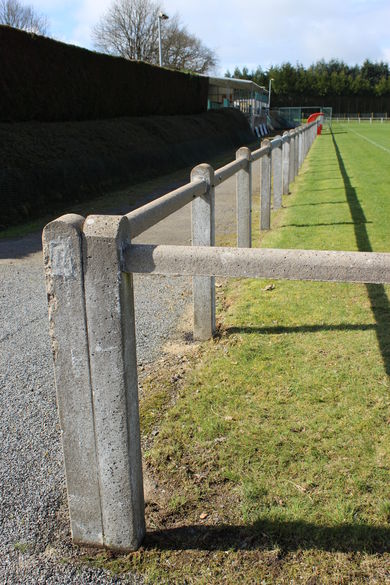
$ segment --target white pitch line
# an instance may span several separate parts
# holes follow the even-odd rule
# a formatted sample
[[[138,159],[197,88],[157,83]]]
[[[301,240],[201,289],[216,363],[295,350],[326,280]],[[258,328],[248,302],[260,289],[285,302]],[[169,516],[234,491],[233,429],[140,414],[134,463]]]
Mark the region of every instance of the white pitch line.
[[[389,153],[390,153],[390,149],[383,146],[370,139],[359,133],[351,129],[348,130],[353,133],[362,138],[373,145]]]

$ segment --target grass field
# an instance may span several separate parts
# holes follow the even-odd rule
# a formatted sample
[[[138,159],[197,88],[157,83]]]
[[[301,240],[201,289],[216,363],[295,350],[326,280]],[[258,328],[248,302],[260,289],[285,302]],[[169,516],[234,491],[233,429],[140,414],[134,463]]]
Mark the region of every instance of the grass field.
[[[150,583],[341,584],[390,583],[390,321],[389,290],[386,286],[276,281],[233,280],[219,290],[219,335],[186,360],[180,377],[165,373],[150,382],[149,394],[140,407],[145,440],[145,469],[157,487],[147,506],[148,535],[142,550],[127,556],[96,554],[86,561],[118,571],[136,570]],[[273,216],[273,230],[254,244],[264,247],[375,251],[390,251],[390,125],[337,125],[332,133],[318,137],[289,196],[284,197],[284,208]]]

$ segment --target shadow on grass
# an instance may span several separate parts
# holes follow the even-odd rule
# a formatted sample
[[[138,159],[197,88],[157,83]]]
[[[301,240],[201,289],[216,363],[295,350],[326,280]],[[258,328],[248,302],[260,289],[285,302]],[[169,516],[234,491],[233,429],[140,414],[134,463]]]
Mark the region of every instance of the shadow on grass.
[[[323,131],[322,133],[323,135],[338,134],[346,134],[349,132],[345,130],[339,130],[333,131],[335,130],[330,130],[328,131]]]
[[[378,343],[387,375],[390,375],[390,303],[384,285],[380,284],[365,284],[370,302],[372,312],[376,322],[376,331]],[[370,252],[373,250],[365,225],[368,223],[363,209],[357,195],[356,190],[352,185],[344,164],[340,150],[334,136],[332,135],[333,142],[340,170],[344,183],[346,196],[353,222],[357,246],[359,251]]]
[[[311,325],[289,326],[259,327],[243,326],[245,327],[231,327],[226,329],[226,334],[231,335],[238,333],[246,333],[253,334],[251,333],[272,335],[298,333],[314,333],[326,331],[360,331],[375,330],[377,326],[376,324],[339,324],[329,325],[324,324],[320,325]]]
[[[261,519],[251,525],[246,526],[222,525],[217,526],[193,525],[167,529],[148,533],[143,544],[145,548],[157,548],[161,550],[187,550],[191,549],[200,550],[271,550],[278,547],[285,552],[301,549],[317,549],[335,552],[356,552],[381,553],[390,551],[390,527],[372,526],[365,524],[344,524],[336,526],[317,525],[303,521],[289,521]]]
[[[355,222],[351,222],[346,221],[342,222],[327,222],[321,223],[299,224],[295,223],[289,224],[284,224],[278,227],[283,228],[287,228],[294,227],[298,228],[317,227],[323,227],[334,226],[341,225],[339,226],[350,225],[356,225]],[[370,221],[366,221],[363,223],[373,223]]]
[[[216,526],[192,525],[173,528],[148,533],[144,543],[145,549],[174,550],[207,550],[211,551],[240,550],[273,550],[278,547],[282,554],[301,549],[315,549],[332,552],[358,553],[362,552],[379,554],[390,551],[390,526],[377,526],[360,523],[345,523],[334,526],[310,523],[303,520],[291,521],[279,519],[267,519],[263,518],[250,525],[220,525]],[[366,286],[376,324],[352,324],[284,326],[266,327],[249,327],[229,328],[228,333],[244,332],[261,334],[312,333],[324,331],[348,331],[375,330],[386,372],[390,374],[390,306],[384,286],[367,284]],[[340,151],[332,134],[340,171],[344,182],[346,196],[352,217],[357,244],[360,251],[373,251],[366,228],[367,219],[346,171]]]
[[[344,200],[342,201],[327,201],[308,203],[296,204],[288,205],[288,207],[293,207],[312,206],[333,205],[338,204],[338,205],[348,203]],[[333,190],[334,189],[330,188],[328,189],[323,189],[319,191],[322,191],[328,190],[333,191]]]

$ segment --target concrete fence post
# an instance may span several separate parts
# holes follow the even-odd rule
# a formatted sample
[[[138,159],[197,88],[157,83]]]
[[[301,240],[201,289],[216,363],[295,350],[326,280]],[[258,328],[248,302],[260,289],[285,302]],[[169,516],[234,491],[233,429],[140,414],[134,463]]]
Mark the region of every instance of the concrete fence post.
[[[307,155],[310,149],[311,145],[311,128],[308,128],[306,132],[306,155]]]
[[[299,130],[299,155],[298,166],[298,170],[300,169],[303,163],[304,153],[304,130],[302,126],[301,126]]]
[[[308,152],[309,144],[309,136],[308,132],[310,129],[305,126],[304,135],[304,158],[305,160]]]
[[[70,213],[50,223],[43,230],[43,247],[49,315],[49,325],[54,365],[58,410],[61,430],[72,542],[87,545],[104,545],[104,535],[100,497],[99,476],[95,438],[94,419],[84,292],[84,275],[82,257],[82,226],[85,218]]]
[[[197,180],[201,180],[205,181],[208,187],[206,194],[195,199],[192,203],[192,246],[215,246],[215,199],[214,170],[209,164],[200,164],[193,169],[191,173],[191,181]],[[206,340],[212,337],[216,330],[215,313],[215,277],[203,276],[193,276],[193,283],[194,327],[194,339],[199,340]]]
[[[107,547],[119,550],[137,550],[145,533],[143,483],[140,439],[137,370],[133,285],[132,275],[121,271],[122,256],[125,248],[130,242],[129,223],[125,216],[89,216],[84,223],[83,240],[85,297],[94,419],[94,427],[103,531],[103,544]]]
[[[289,185],[294,182],[295,176],[295,135],[296,131],[293,129],[289,131],[290,139],[289,165]]]
[[[283,180],[282,169],[282,145],[281,136],[275,137],[281,141],[278,144],[272,151],[272,160],[273,182],[273,203],[274,209],[279,209],[282,205]]]
[[[298,128],[296,129],[295,140],[295,178],[298,174],[299,170],[299,161],[300,141],[300,129]]]
[[[268,152],[261,157],[261,170],[260,193],[261,202],[260,227],[261,230],[269,230],[271,221],[271,162],[272,158],[270,141],[266,139],[261,142],[261,147],[268,146]]]
[[[286,195],[289,193],[289,175],[290,153],[290,135],[288,131],[283,132],[282,158],[284,160],[282,161],[283,187],[283,194]]]
[[[236,198],[237,220],[237,247],[251,248],[251,229],[252,207],[252,174],[251,153],[250,149],[246,147],[243,147],[236,151],[236,159],[240,159],[244,158],[248,161],[246,168],[239,170],[236,176]]]

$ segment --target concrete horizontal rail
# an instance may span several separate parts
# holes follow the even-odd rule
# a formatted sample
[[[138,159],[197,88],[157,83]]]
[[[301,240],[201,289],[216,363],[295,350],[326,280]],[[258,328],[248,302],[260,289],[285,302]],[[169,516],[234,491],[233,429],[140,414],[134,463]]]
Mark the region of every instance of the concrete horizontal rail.
[[[283,140],[281,136],[280,136],[276,138],[275,137],[272,141],[271,139],[271,149],[274,150],[274,149],[279,147],[282,146]]]
[[[131,245],[124,249],[122,271],[132,273],[147,273],[169,275],[240,277],[317,281],[390,284],[390,253],[377,253],[303,250],[259,249],[219,247],[198,247],[154,245]]]
[[[247,167],[248,163],[248,159],[243,158],[232,161],[219,169],[215,171],[214,175],[215,179],[215,184],[216,186],[221,183],[233,176],[239,171]]]
[[[258,160],[268,153],[271,149],[271,146],[269,145],[265,146],[264,146],[256,150],[251,153],[252,161],[254,162]]]
[[[126,215],[130,224],[130,233],[132,238],[135,237],[189,203],[195,198],[205,194],[207,191],[208,187],[205,181],[193,181],[141,207],[134,210]]]

